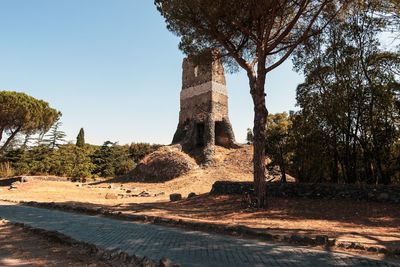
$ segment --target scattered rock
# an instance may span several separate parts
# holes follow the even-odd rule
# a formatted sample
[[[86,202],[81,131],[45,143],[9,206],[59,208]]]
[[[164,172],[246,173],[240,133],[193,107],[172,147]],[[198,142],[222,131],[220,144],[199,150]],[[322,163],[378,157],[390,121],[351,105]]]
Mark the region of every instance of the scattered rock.
[[[32,180],[33,179],[28,177],[22,176],[20,178],[20,182],[23,183],[28,182]]]
[[[107,193],[105,197],[105,199],[118,199],[118,195],[113,193]]]
[[[144,191],[138,194],[140,195],[137,196],[142,197],[150,197],[150,194],[148,192]]]
[[[157,197],[160,196],[165,195],[165,192],[159,192],[161,193],[157,193],[153,196]]]
[[[126,194],[127,192],[129,194],[133,192],[130,190],[126,190]]]
[[[182,196],[181,194],[173,193],[175,194],[170,194],[170,201],[173,202],[179,201],[182,200]]]
[[[111,184],[109,184],[108,187],[108,189],[113,189],[113,185]]]
[[[188,199],[189,199],[193,198],[197,196],[197,194],[193,192],[189,193],[189,194],[187,198]]]

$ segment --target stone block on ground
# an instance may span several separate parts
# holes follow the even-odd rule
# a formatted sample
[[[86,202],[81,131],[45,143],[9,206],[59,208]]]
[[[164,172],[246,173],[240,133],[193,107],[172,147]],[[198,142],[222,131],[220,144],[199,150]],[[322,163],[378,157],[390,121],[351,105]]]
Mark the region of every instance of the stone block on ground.
[[[118,195],[113,193],[107,193],[105,197],[107,199],[118,199]]]
[[[182,195],[177,193],[173,193],[175,194],[171,194],[170,197],[170,201],[174,202],[182,200]]]
[[[189,199],[193,198],[197,196],[197,194],[193,192],[191,192],[190,194],[189,192],[187,199]]]

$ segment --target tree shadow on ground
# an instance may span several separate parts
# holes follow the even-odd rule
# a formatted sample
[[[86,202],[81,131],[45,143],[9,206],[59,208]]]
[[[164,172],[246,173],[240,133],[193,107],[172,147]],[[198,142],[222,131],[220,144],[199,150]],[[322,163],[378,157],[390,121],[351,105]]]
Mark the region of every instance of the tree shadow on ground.
[[[363,243],[388,248],[400,248],[400,212],[398,205],[368,202],[360,202],[332,200],[287,199],[281,198],[270,198],[270,205],[268,210],[257,210],[241,209],[241,196],[212,196],[205,194],[191,199],[174,202],[122,203],[113,206],[74,202],[64,203],[70,205],[82,205],[88,207],[100,207],[114,210],[126,214],[136,214],[163,217],[173,219],[219,225],[243,225],[256,231],[275,234],[311,236],[323,235],[340,240]]]

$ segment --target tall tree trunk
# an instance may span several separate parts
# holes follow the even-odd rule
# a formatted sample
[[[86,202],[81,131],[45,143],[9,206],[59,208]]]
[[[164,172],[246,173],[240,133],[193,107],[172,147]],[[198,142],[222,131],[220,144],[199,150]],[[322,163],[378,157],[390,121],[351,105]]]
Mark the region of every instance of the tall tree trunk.
[[[281,184],[286,184],[287,182],[286,169],[284,164],[282,164],[281,169]]]
[[[339,173],[338,169],[339,165],[339,159],[337,145],[337,140],[335,135],[335,137],[333,150],[333,154],[332,171],[332,183],[333,183],[337,184],[339,181]]]
[[[281,178],[281,184],[286,184],[287,180],[286,173],[286,164],[283,153],[284,154],[282,146],[281,145],[279,150],[280,156],[280,162]]]
[[[13,131],[9,137],[0,149],[0,153],[4,153],[4,151],[5,151],[7,147],[19,132],[21,129],[21,127],[19,127],[14,131]]]
[[[265,171],[266,167],[265,162],[265,154],[266,132],[266,127],[268,112],[266,108],[265,95],[264,91],[265,79],[265,74],[261,74],[261,76],[259,71],[258,77],[253,84],[252,82],[251,89],[251,94],[253,99],[254,105],[254,130],[253,128],[254,136],[254,153],[253,157],[254,185],[255,192],[257,196],[258,200],[258,208],[267,208],[267,193]]]
[[[0,141],[1,141],[3,136],[4,128],[0,128]]]

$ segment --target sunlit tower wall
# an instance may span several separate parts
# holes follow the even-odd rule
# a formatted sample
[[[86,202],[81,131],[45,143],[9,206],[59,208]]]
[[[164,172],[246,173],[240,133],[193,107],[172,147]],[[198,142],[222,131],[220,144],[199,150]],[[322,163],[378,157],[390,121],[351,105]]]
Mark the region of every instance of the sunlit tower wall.
[[[229,118],[228,113],[228,94],[224,72],[224,68],[217,54],[210,52],[199,63],[194,58],[189,56],[183,60],[182,89],[180,95],[180,110],[178,127],[173,139],[173,144],[181,144],[184,150],[188,152],[197,148],[203,148],[208,151],[213,150],[215,145],[221,146],[229,148],[235,146],[235,138]]]

